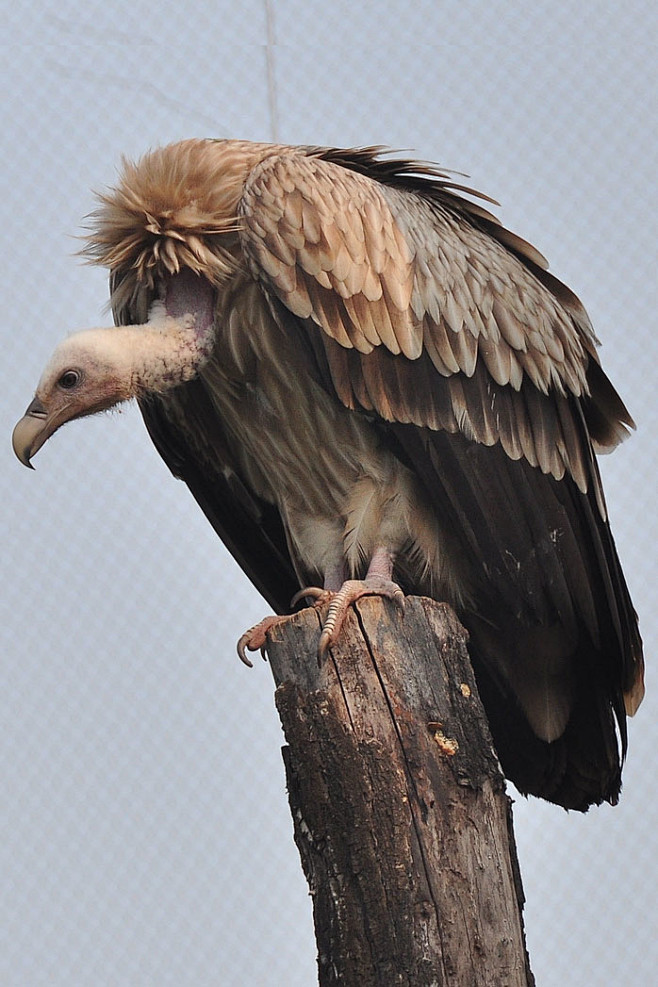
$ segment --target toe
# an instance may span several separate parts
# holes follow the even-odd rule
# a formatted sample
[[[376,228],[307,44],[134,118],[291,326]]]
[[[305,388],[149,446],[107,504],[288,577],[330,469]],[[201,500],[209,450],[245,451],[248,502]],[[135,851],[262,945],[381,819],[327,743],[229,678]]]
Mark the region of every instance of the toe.
[[[268,616],[244,633],[240,638],[237,644],[237,652],[242,662],[249,667],[253,667],[253,664],[246,654],[246,650],[255,651],[260,650],[262,656],[265,661],[266,657],[267,633],[276,625],[287,619],[285,616]]]

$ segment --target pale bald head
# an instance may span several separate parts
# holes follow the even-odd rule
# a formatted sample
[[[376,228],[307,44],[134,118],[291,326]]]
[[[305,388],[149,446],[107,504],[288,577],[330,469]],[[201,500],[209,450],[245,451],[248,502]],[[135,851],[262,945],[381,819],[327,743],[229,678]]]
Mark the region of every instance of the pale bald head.
[[[154,311],[157,318],[146,325],[90,329],[76,333],[57,346],[40,379],[34,398],[13,432],[13,448],[20,461],[27,466],[35,453],[60,426],[71,420],[100,412],[145,393],[161,392],[193,378],[209,354],[211,342],[210,331],[200,332],[193,316],[189,315],[174,320]]]

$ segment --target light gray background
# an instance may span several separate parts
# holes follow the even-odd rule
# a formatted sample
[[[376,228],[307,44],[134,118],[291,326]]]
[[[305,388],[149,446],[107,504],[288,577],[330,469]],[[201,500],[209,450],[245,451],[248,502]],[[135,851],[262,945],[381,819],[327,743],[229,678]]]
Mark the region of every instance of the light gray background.
[[[134,409],[68,426],[39,454],[33,474],[13,460],[8,440],[54,344],[70,330],[105,323],[106,278],[73,257],[83,218],[95,205],[91,191],[112,182],[121,157],[187,136],[226,136],[341,145],[383,143],[470,173],[473,184],[501,201],[505,224],[541,248],[555,272],[582,296],[604,345],[602,362],[638,420],[638,434],[602,465],[614,530],[642,624],[649,666],[647,700],[632,725],[622,804],[575,816],[534,800],[515,803],[516,831],[527,899],[526,924],[532,964],[540,986],[653,983],[657,966],[656,925],[656,652],[656,273],[655,2],[565,2],[360,3],[270,0],[269,34],[265,2],[60,2],[5,5],[2,54],[1,317],[3,372],[1,435],[4,562],[1,684],[0,982],[8,987],[119,985],[254,985],[296,987],[316,982],[311,910],[291,834],[270,669],[259,661],[250,673],[234,656],[234,640],[267,610],[218,542],[184,486],[169,478]]]

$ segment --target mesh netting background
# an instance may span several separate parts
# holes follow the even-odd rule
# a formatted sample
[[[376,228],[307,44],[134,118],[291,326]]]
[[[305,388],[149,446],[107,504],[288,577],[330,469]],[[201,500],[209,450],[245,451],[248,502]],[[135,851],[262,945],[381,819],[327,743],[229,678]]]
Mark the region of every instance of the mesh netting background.
[[[188,136],[226,136],[326,144],[389,144],[470,174],[472,183],[501,201],[504,222],[547,254],[553,270],[582,296],[603,342],[602,361],[639,422],[638,434],[603,465],[613,529],[642,624],[649,664],[648,699],[632,724],[622,804],[575,816],[534,800],[517,800],[514,817],[527,899],[525,916],[530,954],[538,984],[649,984],[656,970],[656,701],[651,670],[657,634],[654,595],[656,530],[656,269],[655,3],[566,2],[356,3],[280,0],[260,0],[178,3],[57,1],[5,8],[3,59],[1,244],[3,391],[2,409],[3,597],[1,688],[0,981],[8,987],[122,985],[310,985],[316,978],[310,903],[292,839],[270,671],[262,662],[250,673],[236,659],[233,642],[266,608],[224,551],[184,486],[170,478],[134,409],[71,425],[39,454],[34,475],[12,458],[8,438],[56,341],[72,329],[107,322],[105,275],[74,258],[83,217],[93,208],[92,190],[113,182],[120,157]]]

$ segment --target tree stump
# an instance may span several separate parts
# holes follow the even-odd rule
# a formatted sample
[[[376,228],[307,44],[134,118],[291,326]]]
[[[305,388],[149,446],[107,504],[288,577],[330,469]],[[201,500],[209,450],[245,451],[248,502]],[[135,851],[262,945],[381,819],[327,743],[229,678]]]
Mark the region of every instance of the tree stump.
[[[525,946],[522,916],[523,895],[512,829],[511,809],[466,650],[466,633],[449,607],[424,598],[407,598],[403,617],[391,602],[369,596],[352,607],[336,646],[321,666],[316,658],[321,616],[314,609],[303,610],[269,632],[267,649],[277,688],[275,697],[288,745],[283,750],[295,837],[313,901],[321,987],[338,984],[354,987],[430,987],[528,987],[534,983]]]

